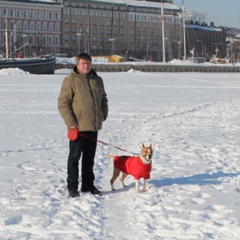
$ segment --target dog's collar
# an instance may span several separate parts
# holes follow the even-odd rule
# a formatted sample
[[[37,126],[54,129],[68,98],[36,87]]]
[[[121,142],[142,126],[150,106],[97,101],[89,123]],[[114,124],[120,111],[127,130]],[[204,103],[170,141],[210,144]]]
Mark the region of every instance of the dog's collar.
[[[144,156],[140,155],[140,157],[144,164],[151,164],[152,162],[151,158],[150,160],[147,160]]]

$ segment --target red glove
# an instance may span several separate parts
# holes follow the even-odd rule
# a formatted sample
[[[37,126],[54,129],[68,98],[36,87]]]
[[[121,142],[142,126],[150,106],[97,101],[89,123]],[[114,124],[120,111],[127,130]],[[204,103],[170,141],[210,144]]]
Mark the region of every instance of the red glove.
[[[68,132],[68,136],[69,140],[74,141],[78,138],[79,134],[79,132],[78,128],[74,128],[76,129],[69,129]]]

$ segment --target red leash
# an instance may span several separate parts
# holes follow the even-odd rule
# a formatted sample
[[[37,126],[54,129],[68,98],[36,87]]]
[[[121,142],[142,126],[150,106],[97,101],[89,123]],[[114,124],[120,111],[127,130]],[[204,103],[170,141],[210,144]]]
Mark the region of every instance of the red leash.
[[[79,136],[81,136],[92,140],[103,144],[106,145],[108,145],[119,150],[130,153],[134,155],[138,155],[138,154],[131,152],[128,151],[119,147],[117,147],[108,143],[102,141],[97,139],[92,138],[83,134],[82,135],[79,131]]]

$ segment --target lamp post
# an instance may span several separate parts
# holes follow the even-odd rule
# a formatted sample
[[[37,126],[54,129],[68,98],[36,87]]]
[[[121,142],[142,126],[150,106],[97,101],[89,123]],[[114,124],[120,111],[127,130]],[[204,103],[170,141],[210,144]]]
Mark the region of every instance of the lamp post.
[[[184,0],[182,0],[182,13],[183,29],[183,37],[184,53],[183,60],[186,61],[186,29],[185,14],[185,9]]]
[[[10,32],[10,59],[12,56],[11,57],[12,54],[12,40],[13,32]]]
[[[112,42],[112,56],[114,53],[114,40],[116,39],[112,38],[107,39],[111,42]]]
[[[114,41],[117,41],[115,40],[121,39],[121,37],[117,37],[115,38],[109,38],[108,40],[112,42],[112,56],[114,53]]]
[[[146,55],[147,53],[146,58],[148,62],[148,54],[149,56],[148,51],[149,53],[148,47],[149,49],[148,44],[148,38],[146,37],[141,37],[141,39],[146,39],[146,48],[147,46],[146,52],[147,50]]]
[[[166,61],[165,46],[165,31],[164,16],[164,4],[162,0],[161,5],[161,13],[162,29],[162,43],[163,59],[164,64]]]
[[[81,41],[80,37],[82,36],[82,33],[77,33],[78,43],[78,52],[79,54],[81,49],[80,48],[80,39]]]
[[[178,59],[182,58],[181,57],[181,46],[182,42],[180,41],[177,42],[178,46]]]
[[[27,35],[25,34],[22,35],[22,36],[24,40],[23,44],[24,42],[24,58],[25,56],[25,49],[26,39]]]
[[[230,60],[234,66],[233,52],[233,48],[234,40],[231,36],[230,41]]]

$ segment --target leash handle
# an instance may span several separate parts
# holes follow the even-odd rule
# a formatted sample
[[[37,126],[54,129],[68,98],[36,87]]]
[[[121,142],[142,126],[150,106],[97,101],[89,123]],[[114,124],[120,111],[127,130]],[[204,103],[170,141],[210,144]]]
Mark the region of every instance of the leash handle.
[[[125,152],[130,153],[134,155],[139,155],[136,153],[130,152],[126,150],[121,148],[105,142],[97,139],[92,138],[83,134],[82,135],[79,131],[79,136],[81,136],[92,140],[103,144],[106,145],[108,145],[112,147]]]

